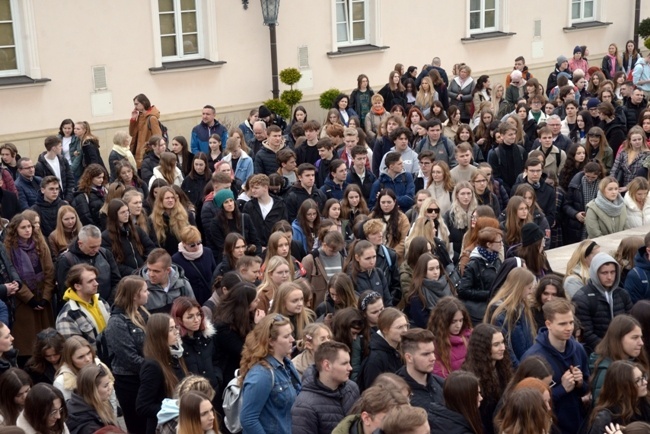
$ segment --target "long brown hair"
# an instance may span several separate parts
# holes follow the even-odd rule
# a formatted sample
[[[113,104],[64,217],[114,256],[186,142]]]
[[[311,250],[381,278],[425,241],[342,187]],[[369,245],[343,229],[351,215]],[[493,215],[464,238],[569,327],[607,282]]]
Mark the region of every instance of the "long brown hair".
[[[146,328],[146,319],[142,314],[144,313],[148,319],[149,313],[144,306],[139,307],[135,304],[134,299],[143,288],[146,288],[146,280],[139,276],[126,276],[120,280],[117,289],[114,306],[121,308],[132,322],[143,330]]]
[[[0,376],[0,414],[3,418],[3,425],[7,426],[11,425],[15,425],[17,417],[23,408],[14,401],[20,391],[25,386],[32,386],[32,381],[29,375],[23,370],[16,368],[10,368]]]
[[[174,321],[170,315],[163,313],[157,313],[150,316],[146,326],[145,338],[143,352],[145,357],[152,359],[158,363],[163,373],[167,397],[172,397],[175,388],[179,381],[171,367],[172,361],[172,357],[168,343],[168,337],[170,324],[170,320]],[[187,374],[187,369],[183,359],[179,358],[178,360],[182,370]]]
[[[639,337],[641,337],[643,331],[641,325],[637,319],[627,314],[621,314],[616,316],[612,319],[605,335],[596,347],[594,353],[598,355],[594,365],[593,372],[597,372],[600,364],[606,359],[609,361],[624,360],[629,360],[631,356],[625,353],[622,342],[624,337],[628,334],[633,332],[637,326],[639,329]],[[642,348],[640,354],[634,358],[634,362],[640,365],[641,370],[647,372],[650,368],[646,353]],[[593,376],[594,382],[597,376]]]
[[[497,418],[500,433],[509,434],[532,434],[547,433],[551,432],[551,418],[544,402],[542,393],[538,389],[529,387],[523,387],[513,391],[505,402],[503,406],[499,411]]]
[[[130,217],[126,223],[122,224],[119,220],[118,213],[121,208],[129,206],[123,200],[119,199],[112,199],[108,205],[107,216],[107,221],[106,225],[111,243],[111,250],[117,263],[123,263],[130,252],[124,252],[120,240],[122,232],[126,231],[126,237],[141,257],[144,253],[144,249],[138,232],[135,225]]]
[[[206,432],[202,427],[200,406],[205,401],[211,402],[211,400],[208,396],[201,392],[192,390],[181,396],[179,406],[179,412],[177,432],[185,434],[203,434]],[[219,434],[219,429],[216,414],[213,421],[212,431]]]
[[[602,388],[589,422],[593,423],[600,410],[608,410],[615,414],[613,416],[619,419],[624,423],[629,422],[636,415],[640,414],[638,402],[638,389],[634,375],[634,368],[636,367],[645,375],[647,374],[642,368],[627,360],[619,360],[613,362],[607,370]]]
[[[98,387],[103,379],[109,376],[107,371],[101,366],[92,364],[86,366],[79,371],[77,379],[77,386],[76,393],[82,398],[84,402],[95,410],[105,425],[117,425],[117,421],[110,401],[103,401],[100,397],[98,391]]]
[[[428,322],[427,327],[434,335],[434,344],[436,359],[440,362],[447,373],[452,373],[451,362],[451,346],[449,328],[457,312],[462,312],[463,316],[463,325],[459,334],[467,348],[469,340],[464,337],[468,330],[472,330],[472,324],[470,316],[463,302],[452,296],[446,296],[439,300],[438,303],[432,311]]]
[[[406,295],[403,299],[407,305],[410,304],[410,299],[414,296],[418,297],[423,306],[427,306],[426,298],[423,289],[423,285],[426,278],[429,261],[436,260],[438,263],[440,270],[440,279],[444,279],[448,284],[451,291],[455,296],[455,288],[448,277],[440,259],[431,253],[425,253],[420,256],[413,270],[411,284]]]
[[[532,213],[529,209],[526,219],[522,221],[518,218],[517,213],[518,208],[523,204],[526,205],[524,198],[520,196],[513,196],[508,202],[506,210],[506,218],[505,225],[506,229],[505,234],[505,240],[508,245],[513,245],[519,243],[521,240],[521,231],[524,224],[527,223],[532,222]]]
[[[160,164],[158,167],[160,172],[163,177],[168,183],[168,184],[173,186],[176,175],[176,167],[177,159],[176,155],[172,152],[164,151],[160,156]]]
[[[453,372],[446,378],[443,389],[443,393],[445,404],[447,408],[460,414],[467,420],[474,434],[483,434],[483,427],[478,407],[479,385],[479,381],[477,377],[470,372],[460,370]]]

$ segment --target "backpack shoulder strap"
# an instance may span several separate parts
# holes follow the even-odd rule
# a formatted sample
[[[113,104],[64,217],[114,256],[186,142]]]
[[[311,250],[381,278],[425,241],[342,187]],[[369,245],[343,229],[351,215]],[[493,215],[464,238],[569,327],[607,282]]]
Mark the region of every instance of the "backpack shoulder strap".
[[[386,258],[387,264],[388,262],[389,267],[392,267],[392,261],[390,257],[390,253],[385,245],[382,244],[381,247],[383,251]]]

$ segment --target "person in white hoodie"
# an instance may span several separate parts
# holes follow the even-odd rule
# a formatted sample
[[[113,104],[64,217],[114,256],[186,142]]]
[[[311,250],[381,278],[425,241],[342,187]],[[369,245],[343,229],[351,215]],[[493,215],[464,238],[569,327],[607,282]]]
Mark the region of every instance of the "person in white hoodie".
[[[640,177],[635,177],[628,185],[628,190],[623,199],[627,210],[627,218],[625,224],[625,229],[629,229],[639,227],[650,223],[650,184],[646,178]]]
[[[633,71],[633,83],[638,87],[643,90],[646,98],[650,100],[650,50],[646,55],[646,56],[637,60]]]
[[[178,420],[180,410],[179,405],[182,397],[191,391],[197,391],[206,395],[213,401],[216,392],[205,377],[197,375],[190,375],[182,380],[176,387],[173,398],[165,398],[162,403],[161,410],[157,413],[158,425],[156,429],[157,434],[177,434]]]
[[[412,132],[407,127],[397,127],[390,135],[390,140],[394,143],[394,147],[390,151],[398,152],[400,154],[404,167],[403,166],[404,172],[411,173],[415,178],[418,174],[420,169],[419,165],[418,155],[414,150],[409,147],[409,143],[412,137]],[[387,153],[382,158],[380,165],[380,173],[387,173],[387,168],[385,164],[385,160]]]

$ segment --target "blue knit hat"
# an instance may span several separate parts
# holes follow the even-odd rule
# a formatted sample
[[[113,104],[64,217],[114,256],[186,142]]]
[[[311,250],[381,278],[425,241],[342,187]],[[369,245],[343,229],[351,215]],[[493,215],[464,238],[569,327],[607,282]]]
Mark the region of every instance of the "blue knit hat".
[[[226,200],[230,199],[234,200],[234,196],[232,192],[229,188],[227,188],[217,192],[214,196],[213,201],[217,208],[221,208],[223,204]]]

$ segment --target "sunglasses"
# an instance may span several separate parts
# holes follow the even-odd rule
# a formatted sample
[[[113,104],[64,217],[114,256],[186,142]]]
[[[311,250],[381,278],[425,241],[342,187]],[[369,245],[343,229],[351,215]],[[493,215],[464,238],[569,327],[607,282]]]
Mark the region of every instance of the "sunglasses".
[[[188,244],[188,247],[193,248],[197,246],[198,246],[202,245],[202,241],[198,241],[198,242],[190,244]]]
[[[438,213],[440,212],[440,208],[427,208],[427,213]]]

